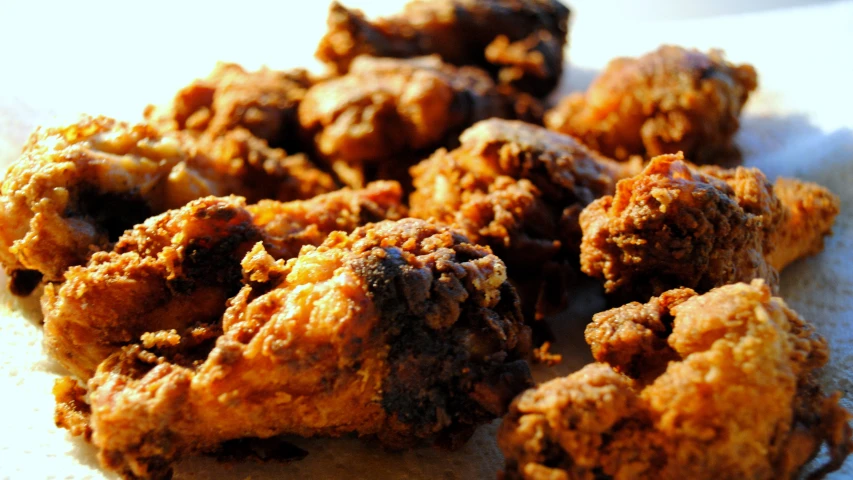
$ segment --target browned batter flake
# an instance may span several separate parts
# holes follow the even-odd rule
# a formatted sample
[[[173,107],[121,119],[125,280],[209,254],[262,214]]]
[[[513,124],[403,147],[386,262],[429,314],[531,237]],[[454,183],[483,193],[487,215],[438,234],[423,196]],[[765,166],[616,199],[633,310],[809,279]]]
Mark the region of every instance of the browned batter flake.
[[[475,65],[490,71],[499,82],[540,97],[546,95],[558,84],[563,68],[563,52],[567,41],[569,9],[556,0],[412,0],[407,3],[400,14],[368,21],[361,11],[347,8],[333,1],[328,18],[328,30],[317,48],[316,56],[342,74],[349,70],[354,59],[360,55],[405,58],[438,53],[445,62],[457,65]]]
[[[739,115],[750,94],[757,86],[756,72],[750,64],[734,65],[725,60],[721,51],[712,49],[708,54],[675,46],[662,46],[657,50],[637,58],[619,58],[611,61],[586,92],[570,94],[545,116],[548,128],[575,136],[591,148],[621,161],[633,155],[640,155],[646,158],[683,151],[686,157],[698,163],[723,162],[739,156],[732,140],[739,126]]]

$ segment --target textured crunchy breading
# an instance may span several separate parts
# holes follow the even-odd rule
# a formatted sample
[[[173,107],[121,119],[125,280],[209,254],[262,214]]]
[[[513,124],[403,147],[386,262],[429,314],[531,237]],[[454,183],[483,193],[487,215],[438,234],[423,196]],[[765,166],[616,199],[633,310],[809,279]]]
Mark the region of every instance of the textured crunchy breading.
[[[180,456],[212,449],[225,440],[250,436],[265,437],[283,434],[336,436],[352,432],[362,436],[375,436],[390,448],[404,448],[426,440],[459,445],[479,425],[503,414],[513,396],[531,384],[525,356],[530,345],[528,328],[524,326],[514,289],[507,283],[505,265],[487,249],[472,244],[455,232],[414,219],[381,222],[357,229],[351,235],[335,231],[320,247],[305,247],[297,258],[287,262],[273,260],[259,243],[242,262],[248,283],[232,301],[222,320],[222,333],[211,350],[187,352],[194,360],[171,361],[184,337],[172,333],[171,348],[131,346],[105,360],[89,384],[91,438],[103,464],[127,477],[155,477],[168,471],[172,461]]]
[[[128,124],[104,117],[83,117],[77,123],[63,127],[37,130],[30,138],[21,156],[7,171],[0,190],[0,258],[10,276],[13,293],[27,294],[43,279],[59,282],[68,266],[83,264],[92,252],[106,249],[127,229],[151,216],[207,195],[241,194],[254,200],[267,195],[286,200],[308,197],[335,189],[331,176],[317,171],[305,157],[284,155],[282,151],[271,149],[244,130],[233,130],[223,137],[198,141],[180,132],[163,132],[146,123]]]
[[[51,355],[78,377],[88,379],[101,361],[124,345],[138,342],[145,333],[173,330],[179,335],[193,335],[199,342],[209,337],[210,324],[219,323],[227,301],[242,287],[241,258],[260,240],[277,260],[296,257],[303,245],[319,245],[331,231],[350,231],[363,224],[388,218],[397,219],[404,214],[401,188],[394,182],[378,182],[361,191],[342,190],[303,201],[288,202],[265,201],[247,207],[241,197],[207,197],[149,219],[123,235],[111,251],[95,253],[86,265],[69,268],[61,285],[47,284],[42,302],[46,348]]]
[[[179,91],[168,109],[159,109],[150,105],[145,112],[146,118],[163,130],[186,130],[195,134],[206,134],[212,137],[217,137],[237,128],[244,128],[273,147],[293,150],[299,140],[298,131],[297,107],[314,81],[305,70],[274,71],[265,67],[255,72],[247,72],[241,66],[231,63],[218,63],[208,78],[196,80]]]
[[[613,192],[617,181],[636,172],[636,165],[618,163],[594,153],[570,137],[517,121],[492,119],[477,123],[460,135],[461,146],[452,151],[438,150],[431,158],[412,168],[415,190],[410,198],[412,216],[436,221],[453,226],[463,232],[474,242],[491,246],[498,255],[507,261],[512,278],[527,278],[534,283],[542,278],[543,267],[550,261],[561,262],[577,256],[580,240],[578,216],[582,208],[597,198]]]
[[[590,147],[619,160],[638,154],[650,158],[658,155],[683,151],[687,157],[699,163],[727,160],[737,153],[731,141],[739,126],[739,115],[749,95],[758,86],[755,68],[747,64],[735,66],[724,60],[721,50],[712,50],[707,54],[674,46],[662,46],[657,50],[638,58],[619,58],[612,61],[585,93],[572,93],[546,114],[545,123],[549,128],[576,136]]]
[[[403,12],[390,17],[367,20],[361,11],[348,9],[336,2],[332,3],[328,18],[328,30],[318,46],[316,56],[341,73],[348,72],[353,60],[359,55],[402,58],[433,54],[439,54],[444,61],[457,65],[477,65],[491,72],[500,82],[537,96],[544,96],[558,84],[563,68],[563,51],[567,40],[569,9],[555,0],[412,0],[405,5]]]
[[[722,478],[793,479],[801,468],[826,443],[832,460],[815,473],[822,474],[839,467],[853,447],[848,412],[838,404],[839,395],[824,396],[815,380],[813,372],[827,362],[827,343],[760,280],[717,288],[701,296],[688,289],[673,290],[645,305],[633,304],[598,314],[586,332],[597,360],[611,362],[592,364],[567,377],[552,380],[517,397],[499,432],[498,440],[506,458],[506,479],[717,479]]]
[[[773,187],[758,169],[740,167],[728,170],[717,167],[694,167],[683,161],[683,155],[661,155],[653,159],[641,174],[618,182],[615,195],[603,197],[589,205],[579,216],[583,237],[581,248],[581,268],[588,275],[604,280],[607,292],[623,299],[644,300],[673,288],[688,287],[703,292],[715,287],[762,277],[774,288],[778,283],[778,270],[793,260],[819,251],[839,209],[839,198],[818,185],[783,179]]]
[[[456,67],[443,63],[437,56],[408,59],[389,59],[363,56],[356,59],[347,75],[318,84],[309,90],[299,108],[299,120],[320,156],[324,157],[343,181],[351,186],[359,186],[394,165],[404,165],[398,170],[405,175],[406,166],[421,158],[418,154],[442,145],[472,123],[491,117],[505,117],[511,114],[507,98],[500,94],[491,79],[481,70],[471,67]]]

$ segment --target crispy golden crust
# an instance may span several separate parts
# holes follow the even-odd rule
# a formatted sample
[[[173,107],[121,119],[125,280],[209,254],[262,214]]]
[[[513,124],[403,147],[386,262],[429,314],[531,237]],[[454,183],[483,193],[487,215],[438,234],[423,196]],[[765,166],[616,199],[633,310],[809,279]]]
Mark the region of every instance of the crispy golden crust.
[[[415,190],[410,198],[411,214],[416,217],[435,220],[459,229],[475,242],[491,246],[500,257],[508,261],[512,278],[534,282],[541,281],[543,268],[548,262],[563,262],[577,255],[580,238],[578,215],[581,209],[598,197],[613,192],[617,180],[635,172],[633,165],[619,164],[592,152],[570,137],[517,121],[491,119],[477,123],[460,136],[461,146],[453,151],[440,150],[412,169]],[[540,290],[534,289],[532,301],[525,297],[526,311],[531,302],[537,303]]]
[[[420,160],[419,153],[444,144],[473,122],[490,117],[505,117],[511,114],[507,98],[500,94],[491,79],[481,70],[471,67],[452,67],[434,56],[404,60],[363,57],[356,59],[347,75],[321,83],[309,90],[299,108],[299,120],[320,156],[324,157],[343,181],[352,186],[359,186],[392,165]]]
[[[93,252],[106,249],[127,229],[151,216],[208,195],[242,194],[253,200],[270,197],[286,200],[306,198],[336,189],[336,185],[330,176],[317,170],[304,156],[288,156],[278,149],[272,149],[243,129],[232,130],[217,138],[195,138],[183,132],[164,132],[147,123],[129,124],[104,117],[83,117],[73,125],[38,130],[31,136],[20,157],[7,172],[0,190],[0,259],[12,279],[12,291],[27,295],[41,280],[60,281],[67,267],[84,263]]]
[[[346,8],[334,1],[331,5],[327,22],[328,30],[317,48],[316,56],[340,73],[348,72],[355,57],[364,54],[373,56],[402,58],[433,54],[439,54],[445,62],[457,65],[477,65],[493,73],[500,82],[537,96],[544,96],[558,84],[563,69],[563,52],[567,39],[569,10],[556,0],[528,0],[518,1],[496,0],[483,1],[467,0],[414,0],[407,3],[402,12],[393,16],[368,21],[360,11]]]
[[[45,322],[45,344],[50,354],[79,378],[89,379],[101,361],[124,345],[137,342],[147,332],[174,330],[176,335],[193,335],[201,342],[204,330],[219,322],[228,301],[242,286],[240,260],[256,242],[261,241],[277,260],[295,257],[303,245],[319,245],[331,231],[349,231],[368,222],[401,217],[404,213],[399,185],[389,182],[373,184],[361,191],[343,190],[304,201],[285,202],[267,201],[247,207],[241,197],[207,197],[150,219],[122,235],[111,252],[97,252],[86,265],[69,268],[61,285],[47,285],[41,301]]]
[[[478,425],[504,413],[511,397],[531,384],[525,356],[529,347],[529,330],[523,325],[515,292],[507,282],[504,264],[487,249],[468,243],[465,237],[419,220],[407,219],[396,222],[386,221],[357,229],[353,234],[334,233],[319,247],[305,247],[299,257],[288,262],[275,261],[259,243],[242,261],[248,283],[231,302],[221,324],[222,333],[209,353],[188,349],[182,353],[199,360],[174,362],[174,350],[158,348],[164,342],[180,350],[183,336],[127,347],[104,362],[90,384],[92,442],[99,448],[102,464],[128,477],[148,478],[164,474],[178,456],[212,449],[225,440],[249,436],[266,437],[282,434],[337,436],[348,432],[373,436],[394,449],[427,440],[460,444]]]
[[[271,199],[285,201],[309,199],[335,190],[339,187],[331,175],[321,170],[303,152],[290,155],[281,148],[270,148],[266,141],[251,134],[247,129],[235,128],[215,137],[206,134],[194,138],[199,150],[214,161],[219,171],[236,183],[228,192],[243,196],[250,202],[256,202],[263,199]]]
[[[272,146],[290,150],[294,148],[298,139],[297,109],[305,94],[314,82],[306,70],[274,71],[265,67],[255,72],[248,72],[238,65],[231,63],[218,63],[212,73],[205,79],[199,79],[179,91],[168,108],[160,110],[150,105],[146,110],[146,118],[163,130],[186,130],[195,134],[206,134],[212,137],[221,136],[234,129],[243,128]]]
[[[824,396],[815,382],[813,371],[827,362],[827,345],[812,328],[759,281],[729,285],[699,296],[689,289],[674,290],[646,305],[633,304],[596,315],[586,334],[597,360],[616,362],[592,364],[567,377],[556,379],[524,393],[514,401],[497,438],[507,460],[505,478],[544,479],[710,479],[723,478],[790,479],[826,443],[833,458],[821,474],[838,467],[853,447],[848,413],[838,403],[838,396]],[[611,355],[624,347],[632,351],[630,356]],[[636,379],[627,376],[638,368],[641,375]]]
[[[583,238],[581,249],[581,268],[588,275],[604,280],[606,291],[623,299],[644,300],[676,287],[689,287],[701,292],[730,283],[763,278],[774,288],[778,282],[777,267],[782,267],[794,259],[819,251],[838,211],[838,199],[823,187],[782,178],[772,187],[760,171],[741,167],[730,170],[714,167],[697,168],[686,164],[680,154],[655,157],[641,174],[619,182],[615,195],[603,197],[590,205],[579,215]]]
[[[699,163],[719,161],[730,158],[736,150],[731,141],[739,126],[739,115],[749,95],[757,86],[756,72],[750,64],[734,65],[725,61],[721,51],[713,50],[707,54],[674,46],[662,46],[657,50],[638,58],[619,58],[612,61],[586,92],[571,94],[546,115],[545,123],[549,128],[576,136],[590,147],[619,160],[625,159],[632,155],[641,155],[650,158],[658,155],[683,151],[687,157]]]
[[[184,148],[176,135],[162,135],[147,124],[130,125],[103,117],[85,117],[75,124],[59,128],[39,129],[31,136],[20,158],[7,170],[0,192],[0,259],[14,280],[18,270],[34,270],[50,281],[58,281],[69,266],[84,263],[91,251],[105,248],[127,228],[155,213],[176,206],[175,198],[183,198],[188,183],[197,178],[196,168],[208,168],[207,160]],[[185,182],[168,177],[174,168],[184,172]],[[198,190],[205,193],[206,183],[198,182]]]
[[[785,209],[780,227],[772,237],[772,248],[766,257],[768,262],[778,270],[784,269],[787,265],[800,258],[816,254],[823,250],[824,238],[831,233],[835,219],[840,210],[840,199],[825,188],[819,185],[794,179],[778,178],[774,184],[773,191],[783,204]]]

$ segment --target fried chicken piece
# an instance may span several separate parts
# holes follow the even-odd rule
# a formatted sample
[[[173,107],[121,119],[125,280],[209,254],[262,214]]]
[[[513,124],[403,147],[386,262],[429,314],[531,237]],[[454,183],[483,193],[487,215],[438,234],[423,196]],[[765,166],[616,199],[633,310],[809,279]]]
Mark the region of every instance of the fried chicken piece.
[[[283,434],[337,436],[348,433],[376,437],[389,448],[405,448],[426,441],[440,441],[455,446],[465,441],[477,426],[503,414],[514,395],[531,385],[529,369],[524,357],[529,349],[529,330],[523,323],[515,290],[507,283],[505,265],[486,248],[473,245],[457,233],[413,218],[367,225],[349,235],[336,231],[319,247],[305,247],[297,259],[277,262],[258,244],[243,261],[244,274],[251,282],[231,301],[214,348],[194,363],[175,363],[152,347],[128,346],[102,363],[89,385],[92,440],[104,465],[131,479],[163,476],[177,457],[216,448],[223,441],[250,436],[267,437]]]
[[[236,294],[242,286],[241,258],[260,240],[277,260],[296,257],[303,245],[319,245],[331,231],[350,231],[363,224],[387,218],[400,218],[404,212],[399,185],[391,182],[378,182],[361,191],[342,190],[304,201],[288,202],[265,201],[247,207],[241,197],[206,197],[147,220],[122,236],[111,251],[95,253],[86,265],[69,268],[61,285],[47,284],[42,300],[46,349],[78,378],[89,379],[101,361],[124,345],[137,342],[146,332],[174,331],[176,335],[194,335],[198,343],[209,338],[210,325],[218,323],[226,307],[227,300]]]
[[[412,168],[415,190],[410,199],[412,216],[433,220],[456,227],[476,243],[488,245],[507,262],[513,279],[530,277],[529,281],[542,280],[543,267],[554,260],[560,262],[577,256],[580,240],[578,215],[582,208],[597,198],[614,192],[616,181],[637,172],[637,165],[617,163],[594,153],[570,137],[517,121],[492,119],[479,122],[460,135],[461,146],[453,151],[440,150],[427,160]],[[537,287],[532,295],[541,293]]]
[[[825,396],[816,382],[814,371],[825,364],[829,354],[824,340],[760,280],[721,287],[701,296],[688,289],[673,290],[647,304],[631,304],[596,315],[586,334],[597,360],[611,363],[593,363],[567,377],[555,379],[524,393],[514,401],[500,429],[497,440],[506,457],[506,479],[715,479],[720,478],[791,479],[825,443],[829,448],[831,462],[815,473],[822,474],[838,468],[853,448],[848,412],[838,404],[839,395]],[[644,373],[639,379],[628,376],[636,373]]]
[[[456,65],[475,65],[488,70],[502,83],[540,97],[546,95],[558,84],[563,69],[563,51],[567,40],[569,9],[556,0],[411,0],[400,14],[369,21],[361,11],[348,9],[336,2],[332,3],[327,21],[328,31],[320,42],[316,54],[317,58],[333,67],[340,74],[346,73],[357,56],[364,54],[373,56],[401,58],[437,54],[446,62]]]
[[[329,175],[319,172],[303,157],[288,157],[263,145],[243,130],[235,130],[223,137],[202,144],[179,132],[162,132],[146,123],[132,125],[104,117],[83,117],[75,124],[58,128],[39,129],[31,136],[20,157],[7,171],[0,190],[0,259],[10,276],[12,292],[21,295],[29,294],[41,280],[61,281],[63,273],[69,266],[83,264],[92,252],[107,249],[125,230],[153,215],[181,206],[194,199],[210,195],[244,194],[254,200],[256,195],[272,195],[284,199],[301,198],[333,190],[336,186]]]
[[[211,137],[219,137],[237,128],[247,129],[254,136],[266,141],[270,146],[294,150],[298,142],[298,129],[297,108],[314,81],[306,70],[275,71],[265,67],[255,72],[247,72],[238,64],[220,62],[207,78],[197,80],[179,91],[168,109],[159,109],[150,105],[145,112],[146,118],[165,130],[186,130],[195,134],[206,134]]]
[[[752,168],[723,169],[718,167],[694,167],[683,161],[683,155],[656,156],[640,175],[620,181],[613,196],[605,196],[589,205],[579,216],[583,237],[581,248],[581,267],[586,274],[603,280],[606,292],[624,300],[644,300],[673,288],[685,286],[703,292],[715,287],[763,277],[774,289],[778,283],[778,270],[797,258],[818,252],[822,248],[824,236],[828,235],[839,209],[839,199],[823,187],[790,179],[780,179],[773,187],[759,170]]]
[[[383,59],[364,56],[356,59],[347,75],[318,84],[309,90],[299,108],[300,123],[312,140],[318,154],[327,160],[337,174],[346,184],[356,187],[371,179],[376,170],[402,164],[401,173],[414,161],[421,160],[419,153],[442,145],[472,123],[491,117],[505,117],[511,114],[507,99],[499,93],[491,79],[481,70],[471,67],[455,67],[442,63],[437,56],[408,59]]]
[[[229,178],[236,180],[233,190],[228,192],[241,195],[251,202],[267,199],[285,201],[309,199],[335,190],[339,187],[332,176],[318,168],[305,153],[289,154],[280,148],[270,148],[266,141],[251,134],[247,129],[236,128],[216,137],[203,135],[194,139],[200,151],[214,161],[217,169]]]
[[[674,46],[662,46],[657,50],[638,58],[619,58],[612,61],[586,92],[570,94],[545,116],[547,128],[576,136],[588,146],[619,161],[636,154],[649,158],[659,155],[683,151],[687,157],[699,163],[717,162],[739,156],[732,140],[739,126],[739,115],[749,95],[757,86],[756,72],[750,64],[734,65],[724,60],[722,51],[712,50],[707,54]]]

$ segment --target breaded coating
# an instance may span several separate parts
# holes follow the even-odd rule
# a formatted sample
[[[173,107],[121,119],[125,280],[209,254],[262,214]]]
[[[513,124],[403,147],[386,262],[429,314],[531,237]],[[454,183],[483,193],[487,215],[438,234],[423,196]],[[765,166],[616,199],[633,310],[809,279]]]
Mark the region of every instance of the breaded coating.
[[[462,129],[479,120],[494,117],[508,117],[511,113],[507,98],[500,94],[491,79],[482,71],[473,67],[456,67],[443,63],[437,56],[408,59],[373,58],[364,56],[356,59],[347,75],[318,84],[309,90],[299,108],[300,123],[311,139],[318,154],[327,160],[333,169],[346,184],[357,187],[374,178],[379,177],[394,165],[402,164],[401,173],[413,162],[426,156],[430,151],[454,138]]]
[[[489,71],[499,82],[539,97],[547,95],[559,82],[563,67],[563,51],[567,41],[569,9],[556,0],[412,0],[407,3],[400,14],[368,21],[361,11],[346,8],[334,1],[331,5],[327,22],[328,30],[317,48],[316,56],[341,74],[349,70],[354,59],[360,55],[401,58],[437,54],[446,62],[456,65],[476,65]]]
[[[831,232],[836,217],[840,211],[840,199],[825,188],[817,184],[794,179],[778,178],[773,186],[773,192],[780,200],[784,208],[782,227],[775,232],[772,243],[774,248],[766,256],[768,263],[778,270],[782,270],[788,265],[799,258],[816,254],[823,250],[825,236]]]
[[[265,199],[273,199],[285,202],[312,198],[316,196],[336,190],[338,186],[331,175],[321,170],[303,153],[289,155],[282,148],[271,148],[265,140],[256,137],[244,128],[235,128],[215,137],[208,135],[202,135],[194,138],[199,150],[214,161],[220,170],[229,178],[236,179],[239,183],[233,193],[244,196],[250,203]]]
[[[146,110],[146,118],[163,130],[186,130],[195,134],[206,134],[212,137],[217,137],[237,128],[244,128],[273,147],[294,149],[299,139],[298,132],[297,108],[314,81],[306,70],[275,71],[265,67],[255,72],[248,72],[236,64],[219,62],[208,78],[196,80],[179,91],[168,109],[159,109],[150,105]]]
[[[545,123],[548,128],[576,136],[588,146],[619,161],[636,154],[649,158],[659,155],[683,151],[687,157],[698,163],[721,162],[739,156],[732,140],[739,126],[739,115],[749,95],[757,86],[757,74],[749,64],[735,65],[725,61],[720,50],[711,50],[708,54],[675,46],[662,46],[657,50],[637,58],[619,58],[611,61],[585,93],[572,93],[546,114]]]
[[[589,205],[579,216],[583,237],[581,248],[581,267],[586,274],[604,280],[605,291],[622,300],[644,300],[673,288],[688,287],[703,292],[726,284],[762,278],[774,289],[778,283],[778,270],[794,259],[815,253],[822,248],[823,237],[829,234],[839,207],[839,199],[823,187],[782,178],[773,187],[758,169],[741,167],[730,169],[690,166],[679,154],[659,156],[652,160],[641,174],[618,182],[615,195],[603,197]]]
[[[172,462],[181,456],[213,449],[223,441],[246,437],[268,437],[286,433],[305,436],[337,436],[349,433],[374,437],[390,448],[405,448],[424,441],[460,445],[479,425],[503,414],[512,397],[532,384],[525,356],[529,347],[529,330],[523,323],[515,290],[507,283],[505,265],[486,248],[473,245],[457,233],[413,218],[367,225],[349,235],[335,231],[320,247],[305,247],[297,259],[276,262],[259,243],[242,262],[248,283],[232,301],[222,320],[222,333],[209,352],[188,351],[197,360],[176,362],[156,347],[130,346],[103,362],[89,384],[91,438],[103,465],[129,478],[154,478],[166,475]]]
[[[815,380],[814,370],[826,364],[828,353],[826,342],[760,280],[717,288],[701,296],[688,289],[673,290],[645,305],[632,304],[596,315],[587,330],[587,339],[597,360],[613,363],[594,363],[567,377],[555,379],[525,392],[514,401],[500,429],[497,440],[506,457],[505,479],[719,479],[724,478],[793,479],[824,444],[828,446],[830,462],[813,473],[818,476],[838,468],[853,448],[848,412],[838,404],[840,395],[824,396]]]
[[[466,234],[473,242],[490,246],[502,258],[508,262],[511,277],[515,279],[530,277],[530,281],[542,280],[543,268],[551,261],[562,262],[577,256],[581,236],[578,221],[580,210],[597,198],[614,192],[616,181],[637,172],[636,165],[616,163],[591,151],[572,138],[532,125],[516,121],[492,119],[479,122],[464,132],[460,138],[461,146],[453,151],[440,150],[412,169],[415,190],[410,198],[412,216],[436,221],[453,226]]]
[[[146,123],[129,124],[104,117],[83,117],[75,124],[57,128],[39,129],[31,136],[20,158],[7,170],[0,191],[0,259],[10,276],[12,292],[27,295],[41,280],[60,281],[67,267],[84,263],[93,252],[106,249],[127,229],[151,216],[208,195],[243,194],[253,201],[267,195],[286,200],[302,198],[333,190],[335,185],[331,177],[318,171],[304,157],[284,155],[282,151],[270,149],[244,130],[234,130],[219,138],[198,141],[181,132],[163,132]]]
[[[363,224],[388,218],[398,219],[404,214],[400,185],[381,181],[361,191],[342,190],[308,200],[285,203],[267,200],[247,207],[241,197],[206,197],[152,218],[126,232],[109,252],[96,252],[86,265],[69,268],[61,285],[48,284],[41,301],[44,318],[45,345],[50,354],[79,378],[89,379],[101,361],[124,345],[139,342],[147,332],[173,331],[176,337],[191,335],[197,343],[214,337],[227,302],[242,286],[241,258],[260,240],[277,260],[296,257],[303,245],[319,245],[331,231],[350,231]]]

